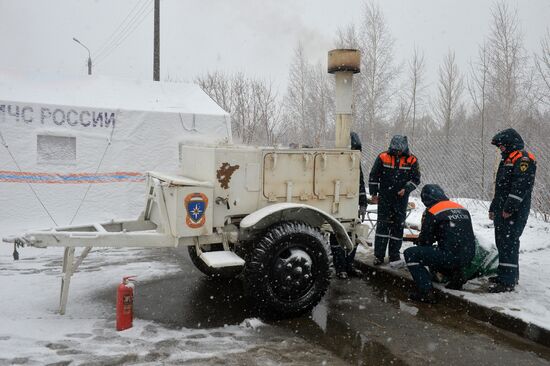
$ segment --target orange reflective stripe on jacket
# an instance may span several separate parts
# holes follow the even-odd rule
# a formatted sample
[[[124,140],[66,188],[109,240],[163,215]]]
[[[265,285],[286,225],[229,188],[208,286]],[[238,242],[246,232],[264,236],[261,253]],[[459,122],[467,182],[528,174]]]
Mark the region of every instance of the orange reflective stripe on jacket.
[[[416,157],[411,155],[406,159],[401,160],[400,163],[400,167],[407,166],[412,166],[416,161],[417,160]]]
[[[522,155],[521,151],[518,150],[511,153],[508,158],[509,159],[511,160],[512,164],[516,164],[515,163],[518,159],[522,157]]]
[[[385,152],[383,154],[382,152],[379,156],[381,160],[384,165],[388,165],[393,167],[393,161],[392,156]]]
[[[431,207],[428,211],[433,215],[436,215],[446,210],[453,209],[464,209],[464,207],[457,203],[449,200],[445,201],[443,201],[439,202]]]
[[[384,166],[393,168],[396,167],[395,160],[395,156],[391,155],[386,152],[382,152],[379,156]],[[416,156],[411,155],[405,159],[401,159],[399,165],[399,167],[410,166],[414,164],[417,160]]]
[[[510,164],[514,165],[518,159],[520,159],[524,155],[522,151],[518,150],[516,150],[509,154],[507,160],[506,158],[505,164]],[[527,155],[533,162],[536,161],[534,154],[527,152]]]

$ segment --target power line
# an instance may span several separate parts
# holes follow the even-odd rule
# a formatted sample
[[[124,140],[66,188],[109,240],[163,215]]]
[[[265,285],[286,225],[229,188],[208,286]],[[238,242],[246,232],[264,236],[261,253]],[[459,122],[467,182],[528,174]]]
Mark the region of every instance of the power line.
[[[143,16],[135,25],[134,27],[128,30],[124,36],[105,53],[100,57],[99,61],[96,62],[96,65],[102,62],[131,35],[147,17],[153,10],[153,8],[152,8],[143,15]]]
[[[139,7],[143,7],[144,5],[148,0],[140,0],[136,2],[136,4],[126,16],[119,25],[111,34],[103,44],[103,45],[94,51],[93,54],[97,56],[98,55],[104,51],[112,42],[115,38],[115,36],[119,36],[116,34],[121,30],[123,26],[125,27],[128,20],[136,10]]]
[[[117,48],[134,32],[154,9],[152,6],[148,11],[146,6],[143,10],[132,19],[132,23],[129,23],[127,27],[121,32],[117,39],[113,42],[111,46],[103,51],[100,56],[96,58],[96,65],[103,61],[105,59]]]
[[[116,48],[120,41],[122,39],[130,32],[132,32],[136,24],[140,22],[142,18],[147,11],[147,9],[151,4],[146,0],[136,13],[132,15],[128,21],[115,36],[111,41],[96,57],[103,58],[108,54],[114,49]]]
[[[147,12],[139,21],[118,43],[114,45],[108,53],[103,56],[99,62],[101,62],[104,60],[130,36],[143,22],[147,17],[153,10],[153,8],[152,8],[147,11]],[[97,62],[96,65],[98,64]]]

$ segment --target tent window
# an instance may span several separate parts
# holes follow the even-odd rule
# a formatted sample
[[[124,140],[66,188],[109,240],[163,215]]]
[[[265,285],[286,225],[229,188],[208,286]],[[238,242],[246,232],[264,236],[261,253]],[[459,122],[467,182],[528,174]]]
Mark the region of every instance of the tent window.
[[[76,137],[66,136],[44,135],[37,135],[37,159],[38,163],[51,163],[72,164],[76,162]]]

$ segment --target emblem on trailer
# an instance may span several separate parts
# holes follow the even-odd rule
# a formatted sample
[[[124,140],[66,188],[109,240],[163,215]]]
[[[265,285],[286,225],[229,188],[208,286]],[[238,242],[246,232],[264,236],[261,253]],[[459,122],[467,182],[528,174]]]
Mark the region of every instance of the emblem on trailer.
[[[198,228],[203,226],[206,220],[205,213],[208,203],[208,199],[206,195],[202,193],[192,193],[187,195],[184,201],[186,209],[187,214],[186,221],[187,226],[191,228]]]

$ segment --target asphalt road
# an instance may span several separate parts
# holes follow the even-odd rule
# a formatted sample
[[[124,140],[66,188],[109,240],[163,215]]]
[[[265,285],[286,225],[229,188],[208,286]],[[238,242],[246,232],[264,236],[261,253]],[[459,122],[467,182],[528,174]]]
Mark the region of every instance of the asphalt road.
[[[283,321],[269,322],[258,332],[257,345],[250,349],[232,353],[223,358],[203,359],[190,364],[225,365],[287,364],[292,365],[424,365],[550,365],[550,349],[473,319],[464,312],[445,304],[432,305],[419,305],[406,300],[406,290],[366,276],[360,279],[333,280],[329,291],[323,300],[310,315]],[[169,327],[211,329],[219,331],[219,327],[242,323],[245,319],[257,317],[258,313],[245,297],[241,280],[223,281],[209,280],[192,266],[185,249],[178,249],[171,252],[164,252],[166,260],[179,262],[183,271],[175,276],[139,284],[135,305],[135,317],[154,321]]]

